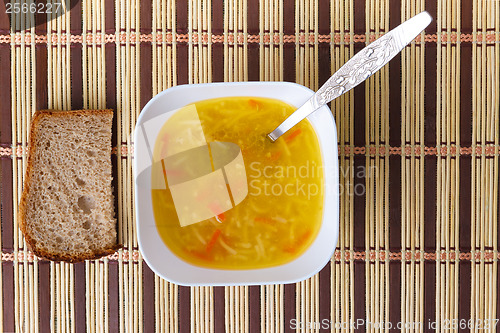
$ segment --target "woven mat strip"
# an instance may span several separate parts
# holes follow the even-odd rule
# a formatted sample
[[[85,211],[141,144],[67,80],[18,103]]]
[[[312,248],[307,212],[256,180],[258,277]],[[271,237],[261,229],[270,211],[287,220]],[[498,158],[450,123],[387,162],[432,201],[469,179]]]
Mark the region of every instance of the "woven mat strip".
[[[125,32],[113,33],[96,33],[88,32],[78,35],[65,31],[62,35],[56,35],[48,33],[34,35],[28,32],[23,36],[4,34],[0,34],[0,46],[9,47],[13,45],[30,44],[34,38],[35,46],[52,45],[63,45],[71,47],[83,47],[89,44],[106,45],[111,46],[116,43],[126,43],[128,39],[131,44],[142,45],[157,45],[162,44],[173,45],[174,43],[194,45],[208,45],[220,43],[231,45],[259,44],[264,45],[303,44],[315,45],[324,44],[350,44],[371,42],[377,38],[370,34],[342,34],[338,33],[326,34],[313,34],[300,32],[293,35],[284,35],[273,32],[256,35],[231,32],[221,35],[204,32],[191,32],[187,34],[175,34],[163,31],[159,33],[155,31],[146,34],[142,33],[138,35],[134,33],[129,34]],[[412,42],[416,44],[440,42],[450,44],[466,43],[492,45],[500,41],[498,32],[491,32],[474,34],[450,32],[445,31],[438,34],[427,34],[418,37]],[[274,14],[279,15],[279,7]],[[381,33],[376,36],[384,35]]]
[[[413,157],[418,158],[425,156],[437,156],[441,158],[464,156],[464,157],[471,156],[477,159],[482,157],[491,158],[500,154],[500,146],[493,144],[475,144],[474,146],[462,147],[444,142],[438,146],[429,147],[417,143],[411,144],[407,144],[397,147],[388,145],[381,143],[377,145],[373,144],[361,147],[352,146],[346,145],[344,141],[343,143],[339,143],[338,153],[340,159],[353,155],[378,156],[385,157],[383,156],[398,155],[407,158]],[[20,159],[27,156],[29,147],[25,146],[21,143],[17,143],[17,145],[12,145],[8,143],[0,143],[0,158],[6,158],[11,159],[15,158]],[[112,154],[117,156],[119,149],[121,158],[126,158],[130,155],[133,159],[134,149],[134,145],[123,144],[118,147],[112,147]]]
[[[331,261],[337,263],[361,262],[394,261],[399,263],[403,262],[407,264],[414,262],[419,265],[424,261],[444,264],[447,262],[453,263],[473,261],[475,264],[486,263],[492,263],[500,259],[500,252],[489,249],[482,250],[479,248],[472,252],[462,252],[450,247],[449,251],[444,248],[438,251],[430,252],[416,248],[412,250],[406,250],[399,252],[395,252],[382,249],[378,250],[362,251],[353,251],[348,249],[342,250],[337,249],[332,256]],[[10,262],[14,264],[33,263],[43,264],[51,262],[48,260],[36,257],[31,251],[5,251],[1,253],[0,260],[5,263]],[[95,261],[103,264],[107,262],[114,264],[121,262],[125,263],[143,261],[141,256],[139,250],[129,250],[123,249],[100,259]]]
[[[283,6],[280,0],[252,1],[194,1],[178,3],[156,0],[148,4],[131,1],[80,3],[67,15],[50,24],[23,32],[21,19],[8,42],[12,69],[2,86],[10,90],[11,103],[7,111],[12,130],[0,132],[2,172],[2,248],[14,250],[2,254],[2,261],[16,263],[0,265],[4,283],[14,289],[3,288],[2,319],[5,331],[146,331],[155,330],[204,332],[237,331],[287,331],[291,319],[312,323],[325,318],[344,324],[361,317],[376,321],[431,321],[459,318],[498,319],[498,135],[499,48],[498,3],[477,1],[449,5],[426,1],[425,6],[437,19],[422,43],[415,43],[367,83],[332,103],[332,109],[338,122],[341,170],[369,170],[362,180],[356,172],[341,172],[341,184],[348,186],[361,182],[367,189],[362,196],[341,193],[339,250],[330,265],[314,277],[295,285],[251,287],[182,288],[155,277],[139,255],[135,233],[131,161],[129,136],[141,107],[157,92],[180,83],[248,80],[289,80],[315,88],[365,44],[421,9],[388,1],[297,1],[296,6]],[[107,259],[75,265],[47,263],[28,256],[17,226],[17,203],[22,189],[27,135],[32,112],[38,108],[99,108],[107,106],[116,109],[116,184],[120,237],[127,248]],[[104,31],[115,39],[96,38]],[[46,84],[47,95],[37,93]]]

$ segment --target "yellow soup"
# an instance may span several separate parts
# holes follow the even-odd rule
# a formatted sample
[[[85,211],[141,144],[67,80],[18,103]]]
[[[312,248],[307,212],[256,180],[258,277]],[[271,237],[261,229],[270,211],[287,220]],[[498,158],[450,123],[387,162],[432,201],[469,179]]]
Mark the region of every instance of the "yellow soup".
[[[273,144],[265,136],[284,120],[295,108],[281,101],[267,98],[229,97],[202,101],[194,104],[207,142],[229,142],[240,148],[243,159],[248,191],[241,202],[236,202],[235,197],[230,197],[234,207],[212,217],[189,225],[181,226],[179,215],[173,200],[170,183],[165,176],[166,189],[152,189],[152,200],[156,226],[164,242],[177,256],[194,265],[211,268],[230,269],[254,269],[286,264],[301,255],[313,242],[321,226],[324,192],[322,161],[317,137],[309,121],[302,121]],[[164,124],[154,147],[154,153],[157,157],[163,151],[184,140],[180,139],[173,143],[164,138],[174,115]],[[154,176],[152,182],[159,182]]]

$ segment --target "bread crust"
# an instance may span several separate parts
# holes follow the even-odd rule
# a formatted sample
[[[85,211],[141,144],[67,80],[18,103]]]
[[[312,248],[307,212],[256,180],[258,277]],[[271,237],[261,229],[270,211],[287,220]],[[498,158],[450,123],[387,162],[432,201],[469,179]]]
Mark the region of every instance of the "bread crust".
[[[32,176],[33,162],[33,157],[35,154],[36,144],[38,140],[39,126],[40,121],[46,117],[72,117],[76,115],[100,114],[104,114],[113,116],[113,110],[109,109],[102,110],[78,110],[70,111],[42,110],[36,111],[31,122],[29,142],[29,148],[27,161],[27,165],[23,190],[19,206],[19,226],[25,238],[25,241],[28,247],[36,256],[54,261],[63,261],[71,263],[79,262],[87,260],[91,260],[98,259],[104,256],[112,254],[123,245],[117,244],[111,248],[103,249],[86,254],[76,256],[70,255],[51,253],[38,244],[36,242],[29,233],[27,228],[26,213],[27,200],[33,186]]]

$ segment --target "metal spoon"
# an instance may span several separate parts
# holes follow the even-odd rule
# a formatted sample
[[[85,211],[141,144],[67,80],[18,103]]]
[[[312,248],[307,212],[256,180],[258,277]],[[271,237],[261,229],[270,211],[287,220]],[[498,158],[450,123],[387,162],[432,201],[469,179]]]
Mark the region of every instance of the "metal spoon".
[[[406,21],[373,42],[357,53],[326,81],[324,85],[308,100],[299,108],[281,123],[277,128],[266,136],[273,142],[306,117],[324,105],[345,93],[364,81],[380,69],[394,57],[422,31],[431,23],[432,17],[425,11]]]

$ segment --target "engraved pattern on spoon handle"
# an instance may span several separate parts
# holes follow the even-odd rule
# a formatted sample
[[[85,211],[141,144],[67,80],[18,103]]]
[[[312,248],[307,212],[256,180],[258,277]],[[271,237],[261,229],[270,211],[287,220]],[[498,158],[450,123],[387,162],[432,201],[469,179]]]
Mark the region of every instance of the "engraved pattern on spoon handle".
[[[396,39],[394,35],[398,31],[393,31],[379,38],[360,51],[341,67],[337,72],[332,75],[313,97],[315,106],[319,107],[329,102],[358,85],[376,72],[382,67],[391,59],[399,53],[401,48],[397,46]]]

